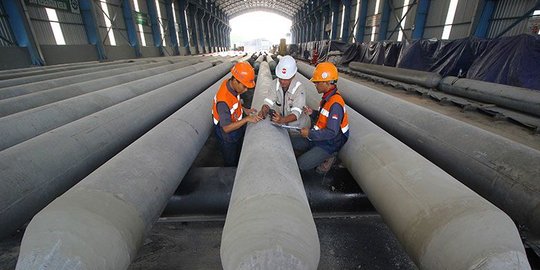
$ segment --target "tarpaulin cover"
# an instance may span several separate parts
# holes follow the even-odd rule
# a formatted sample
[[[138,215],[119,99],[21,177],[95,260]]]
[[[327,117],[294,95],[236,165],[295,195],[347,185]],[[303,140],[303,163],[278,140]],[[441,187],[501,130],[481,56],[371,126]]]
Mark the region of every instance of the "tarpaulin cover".
[[[540,37],[524,34],[512,37],[505,37],[495,40],[489,50],[485,50],[473,63],[467,73],[467,78],[527,88],[532,89],[540,90]]]
[[[319,44],[318,50],[319,56],[319,62],[324,61],[328,58],[326,56],[328,52],[333,51],[339,51],[343,53],[344,53],[349,50],[350,47],[354,47],[354,44],[351,44],[340,41],[334,40],[330,41],[325,41]],[[330,44],[330,47],[327,45]]]
[[[450,41],[444,40],[416,40],[411,43],[405,44],[398,61],[397,67],[438,73],[442,76],[461,76],[466,73],[476,58],[491,45],[489,40],[484,40],[473,37],[459,39]]]
[[[472,37],[454,40],[444,40],[426,39],[409,42],[386,41],[357,44],[346,44],[336,41],[330,42],[330,50],[338,50],[344,52],[339,64],[347,65],[352,61],[411,69],[437,73],[442,76],[454,76],[532,89],[540,90],[540,37],[524,34],[516,36],[493,39],[483,39]],[[319,59],[324,60],[328,49],[327,45],[328,41],[320,41],[301,44],[307,48],[307,54],[311,55],[313,47],[317,47],[319,54]]]
[[[341,65],[348,65],[351,61],[366,63],[383,65],[388,66],[395,66],[401,51],[402,46],[402,42],[388,41],[384,41],[382,42],[378,42],[360,43],[352,44],[344,54],[341,60]]]

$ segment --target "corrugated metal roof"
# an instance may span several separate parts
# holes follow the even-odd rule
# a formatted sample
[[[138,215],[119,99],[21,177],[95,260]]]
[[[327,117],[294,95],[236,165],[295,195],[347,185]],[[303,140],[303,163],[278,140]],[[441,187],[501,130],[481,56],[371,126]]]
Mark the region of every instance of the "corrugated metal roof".
[[[6,47],[17,46],[11,30],[7,15],[1,2],[0,3],[0,47]]]
[[[494,12],[490,26],[488,34],[488,38],[493,38],[500,34],[503,31],[529,10],[536,4],[536,0],[520,0],[518,1],[497,1],[497,5]],[[527,20],[523,20],[503,35],[504,36],[510,36],[517,35],[521,34],[525,32],[527,27]]]

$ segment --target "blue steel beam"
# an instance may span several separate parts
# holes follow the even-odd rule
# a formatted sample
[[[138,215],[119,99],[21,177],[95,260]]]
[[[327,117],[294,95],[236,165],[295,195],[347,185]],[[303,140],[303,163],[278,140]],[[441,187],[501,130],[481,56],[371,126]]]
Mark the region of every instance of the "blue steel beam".
[[[381,41],[386,39],[389,25],[390,13],[393,12],[390,6],[389,0],[385,0],[384,3],[382,12],[381,19],[378,36],[378,40]]]
[[[31,25],[29,23],[28,18],[20,1],[6,0],[2,0],[6,12],[8,16],[8,20],[18,46],[21,47],[27,48],[29,54],[31,59],[32,65],[42,66],[45,65],[45,61],[40,51],[39,46],[36,41],[32,33]]]
[[[487,37],[487,33],[490,25],[490,20],[492,19],[493,13],[495,9],[495,0],[484,0],[482,4],[483,4],[481,15],[475,30],[474,34],[476,37],[485,38]]]
[[[191,40],[193,44],[195,54],[199,54],[199,52],[197,34],[196,20],[195,20],[197,13],[197,7],[192,5],[193,4],[188,4],[188,8],[189,14],[188,13],[189,21],[189,27],[191,31]]]
[[[139,40],[137,36],[136,24],[133,18],[133,12],[131,6],[131,2],[126,0],[122,1],[121,6],[125,23],[127,35],[128,35],[128,41],[130,46],[134,49],[136,57],[141,57],[142,55]]]
[[[165,3],[166,14],[168,19],[168,30],[172,46],[174,53],[174,55],[179,55],[178,41],[177,36],[176,30],[176,26],[174,22],[174,12],[172,8],[172,0],[166,0]]]
[[[214,19],[213,14],[214,6],[209,0],[207,3],[208,20],[206,22],[206,33],[209,50],[209,52],[214,52],[214,47],[213,36],[212,27]]]
[[[419,0],[418,3],[415,19],[414,29],[412,33],[412,39],[419,39],[423,38],[428,10],[429,10],[430,0]]]
[[[221,52],[221,20],[220,22],[218,15],[219,17],[219,12],[216,12],[216,24],[215,28],[216,36],[216,44],[218,52]]]
[[[88,41],[91,44],[95,46],[97,51],[99,60],[103,60],[107,59],[107,58],[104,46],[102,42],[102,39],[100,34],[98,28],[97,20],[95,15],[94,2],[90,0],[80,0],[79,5],[80,11]]]
[[[186,51],[188,55],[191,54],[190,50],[187,23],[186,13],[185,12],[187,8],[187,1],[189,0],[178,0],[179,20],[180,31],[182,32],[182,45]]]
[[[207,52],[210,53],[212,52],[212,45],[211,40],[209,23],[210,23],[211,16],[208,12],[205,16],[209,19],[203,20],[204,28],[203,26],[206,39]]]
[[[349,38],[350,28],[351,6],[351,0],[341,0],[344,6],[343,13],[343,17],[344,15],[342,30],[343,28],[341,40],[344,42],[348,42]]]
[[[163,56],[164,52],[162,44],[162,39],[159,26],[160,21],[159,20],[157,13],[157,8],[154,1],[152,0],[147,0],[146,3],[147,3],[148,13],[150,19],[152,32],[153,42],[154,40],[154,46],[158,48],[161,56]]]
[[[324,20],[322,15],[322,11],[321,10],[317,10],[316,13],[315,18],[321,18],[318,20],[316,20],[316,26],[317,26],[315,31],[316,33],[316,40],[320,41],[321,40],[323,39],[324,24]]]
[[[201,14],[198,18],[197,23],[198,21],[198,30],[200,45],[202,49],[202,53],[207,53],[206,49],[205,34],[204,24],[205,20],[206,14],[204,10],[200,9],[198,12]]]
[[[358,20],[356,23],[357,24],[356,28],[355,39],[356,37],[356,42],[358,42],[362,43],[364,40],[366,24],[367,16],[368,0],[360,0],[360,8]]]
[[[340,0],[330,0],[330,7],[332,14],[332,24],[330,40],[336,40],[337,36],[338,14],[339,16],[339,6]]]
[[[210,18],[209,22],[209,26],[210,44],[211,52],[216,52],[216,44],[214,30],[215,23],[215,19],[213,15],[211,15]]]
[[[308,41],[312,41],[314,40],[313,35],[313,21],[311,17],[311,8],[312,6],[310,2],[309,1],[306,5],[306,17],[307,29],[307,33]]]
[[[323,9],[324,22],[323,27],[323,40],[331,39],[330,38],[330,36],[326,30],[326,25],[330,23],[331,19],[331,15],[330,8],[327,6],[326,5]]]

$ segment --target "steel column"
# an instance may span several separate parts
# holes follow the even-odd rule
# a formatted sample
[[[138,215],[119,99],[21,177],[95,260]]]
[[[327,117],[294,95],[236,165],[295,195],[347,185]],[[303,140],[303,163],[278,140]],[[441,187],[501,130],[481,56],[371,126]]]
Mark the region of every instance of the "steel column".
[[[482,13],[480,16],[480,20],[479,18],[478,23],[476,26],[476,30],[474,31],[474,35],[480,38],[486,38],[489,28],[491,21],[491,19],[495,10],[496,3],[495,0],[484,0],[483,3],[482,9]]]
[[[155,4],[154,0],[146,0],[146,2],[148,10],[148,14],[151,24],[152,34],[153,38],[154,46],[158,48],[161,56],[165,55],[164,54],[164,51],[162,43],[162,39],[165,38],[161,36],[160,28],[159,26],[161,22],[157,14],[157,8]]]
[[[189,15],[189,28],[191,31],[191,40],[193,44],[193,46],[195,50],[194,54],[199,54],[199,47],[196,22],[197,12],[197,7],[191,4],[188,5],[189,12],[188,17]]]
[[[343,28],[343,33],[341,39],[344,42],[348,43],[349,39],[350,27],[351,7],[351,0],[341,0],[344,6],[343,13],[344,18],[343,23],[342,30]]]
[[[429,8],[430,4],[430,0],[418,0],[418,3],[415,18],[414,28],[412,34],[412,39],[422,39],[423,37],[426,22]]]
[[[340,0],[329,0],[330,4],[330,8],[332,16],[332,25],[330,39],[332,40],[336,40],[337,38],[338,14],[339,16],[339,6]]]
[[[46,64],[38,43],[34,34],[32,26],[28,15],[25,9],[24,3],[20,1],[2,1],[4,5],[6,14],[8,15],[8,20],[18,46],[21,47],[27,48],[29,54],[31,59],[32,64],[38,66],[42,66]]]
[[[182,31],[182,45],[187,55],[191,55],[190,49],[189,34],[187,24],[186,11],[188,7],[187,3],[189,1],[188,0],[178,0],[179,18],[180,31]]]
[[[82,0],[79,2],[79,6],[87,38],[89,43],[95,46],[97,51],[98,57],[99,60],[103,60],[107,59],[105,50],[100,33],[99,34],[98,26],[95,14],[94,2],[90,0]]]
[[[383,8],[381,16],[381,20],[379,30],[378,36],[378,40],[381,41],[386,40],[388,31],[390,17],[390,13],[395,11],[391,10],[390,2],[388,2],[392,0],[384,0]]]
[[[121,4],[122,12],[126,28],[126,33],[127,31],[129,45],[134,49],[136,57],[141,57],[142,55],[139,40],[137,35],[136,24],[134,20],[132,15],[133,13],[131,6],[131,2],[127,0],[125,0],[121,2]]]
[[[171,43],[172,47],[174,51],[174,55],[178,55],[180,54],[179,50],[179,46],[177,36],[176,27],[174,17],[175,16],[172,7],[172,0],[165,0],[165,4],[166,12],[168,20],[168,30]]]
[[[362,43],[364,40],[366,26],[367,14],[368,0],[360,0],[360,9],[359,13],[358,22],[356,22],[357,26],[355,35],[356,41],[357,42]]]

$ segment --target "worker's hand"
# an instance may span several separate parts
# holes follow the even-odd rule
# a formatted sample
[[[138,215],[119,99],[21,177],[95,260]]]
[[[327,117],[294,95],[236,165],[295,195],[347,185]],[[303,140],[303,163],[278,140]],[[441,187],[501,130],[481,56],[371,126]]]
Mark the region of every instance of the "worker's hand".
[[[309,130],[311,130],[307,127],[305,127],[301,129],[300,132],[301,136],[305,138],[307,138],[309,135]]]
[[[282,122],[283,119],[280,113],[275,111],[274,112],[274,113],[271,120],[276,123],[280,124],[284,124]]]
[[[263,119],[258,115],[256,114],[251,114],[247,116],[246,115],[246,120],[251,123],[256,123],[260,121],[261,120]]]
[[[258,116],[264,119],[268,113],[269,112],[270,108],[267,104],[263,104],[259,113],[258,112]]]
[[[313,113],[313,111],[310,107],[306,106],[304,106],[303,109],[303,113],[309,116]]]
[[[245,111],[247,115],[254,114],[258,113],[257,112],[257,111],[256,109],[248,108],[244,108],[244,112]]]

